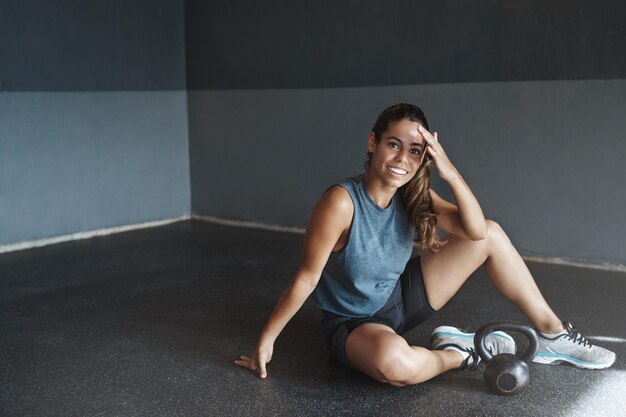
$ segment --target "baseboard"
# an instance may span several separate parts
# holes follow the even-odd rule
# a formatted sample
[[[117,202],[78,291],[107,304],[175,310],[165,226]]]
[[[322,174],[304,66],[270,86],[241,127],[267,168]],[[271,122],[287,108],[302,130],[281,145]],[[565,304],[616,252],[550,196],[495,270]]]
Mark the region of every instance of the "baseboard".
[[[109,235],[123,232],[160,226],[172,223],[191,219],[191,215],[185,215],[180,217],[129,225],[118,226],[114,227],[80,232],[69,234],[16,243],[12,244],[0,245],[0,254],[5,253],[45,246],[58,243],[92,238],[92,237]]]
[[[254,222],[234,220],[219,218],[215,217],[193,214],[191,216],[193,220],[199,220],[222,225],[260,229],[272,231],[287,232],[287,233],[304,234],[305,228],[289,227],[271,224]]]
[[[616,264],[605,262],[586,260],[580,260],[564,258],[532,255],[521,253],[523,259],[530,262],[546,263],[550,264],[571,266],[610,271],[622,272],[626,272],[626,265],[622,264]]]

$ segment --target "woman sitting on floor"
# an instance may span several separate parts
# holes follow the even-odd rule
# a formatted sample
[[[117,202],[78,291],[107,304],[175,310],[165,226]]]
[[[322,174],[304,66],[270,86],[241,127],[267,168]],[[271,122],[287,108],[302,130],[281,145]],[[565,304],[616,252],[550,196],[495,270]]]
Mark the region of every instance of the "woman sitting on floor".
[[[432,331],[432,349],[409,345],[401,335],[418,325],[444,306],[477,268],[484,264],[490,280],[503,295],[517,305],[539,332],[539,350],[533,361],[537,363],[558,363],[564,361],[583,368],[598,369],[612,366],[616,354],[603,348],[594,346],[569,323],[560,319],[546,302],[524,262],[502,228],[494,221],[485,219],[479,204],[469,187],[447,156],[435,132],[431,134],[424,114],[417,106],[401,103],[387,108],[381,113],[368,137],[368,157],[364,173],[344,180],[326,190],[314,208],[306,231],[301,265],[293,281],[282,295],[261,334],[253,357],[242,356],[234,363],[258,372],[265,379],[276,338],[310,295],[322,312],[322,324],[330,351],[345,365],[362,372],[379,381],[398,386],[423,382],[451,369],[468,367],[481,361],[473,343],[473,334],[446,325]],[[491,353],[515,352],[515,343],[507,333],[495,332],[486,337],[486,344]],[[457,205],[445,201],[430,188],[430,169],[434,163],[441,178],[448,184]],[[414,240],[418,240],[421,255],[410,259]],[[437,227],[448,233],[446,242],[439,241]]]

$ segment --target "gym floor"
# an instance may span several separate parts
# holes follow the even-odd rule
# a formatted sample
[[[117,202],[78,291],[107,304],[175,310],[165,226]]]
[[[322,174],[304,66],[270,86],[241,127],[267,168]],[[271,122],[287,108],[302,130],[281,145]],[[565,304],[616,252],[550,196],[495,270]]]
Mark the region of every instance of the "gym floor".
[[[171,416],[248,416],[424,415],[445,416],[623,416],[626,409],[626,339],[625,313],[626,273],[534,263],[527,263],[549,303],[562,318],[570,321],[594,342],[617,352],[616,364],[608,370],[592,371],[566,366],[531,365],[531,379],[526,391],[515,397],[502,397],[489,393],[482,379],[482,365],[472,370],[449,372],[420,385],[394,388],[342,366],[328,355],[319,323],[320,315],[310,298],[277,339],[266,381],[232,363],[240,354],[252,354],[261,329],[298,268],[303,235],[193,221],[184,221],[159,227],[52,245],[0,255],[0,416]],[[431,329],[444,323],[473,330],[488,321],[504,319],[526,321],[516,307],[493,290],[483,269],[479,269],[442,311],[404,336],[412,344],[428,346]]]

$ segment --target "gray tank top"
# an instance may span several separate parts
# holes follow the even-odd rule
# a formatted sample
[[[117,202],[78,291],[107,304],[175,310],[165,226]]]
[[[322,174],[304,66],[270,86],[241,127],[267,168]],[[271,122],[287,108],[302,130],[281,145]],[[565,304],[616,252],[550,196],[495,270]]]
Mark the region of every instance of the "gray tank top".
[[[332,252],[322,272],[321,277],[312,295],[312,300],[321,309],[348,317],[370,317],[384,305],[390,296],[411,255],[413,247],[414,229],[411,224],[400,195],[396,192],[389,207],[383,209],[374,202],[367,192],[364,181],[364,173],[347,179],[337,184],[347,190],[354,204],[354,214],[346,246],[338,252]]]

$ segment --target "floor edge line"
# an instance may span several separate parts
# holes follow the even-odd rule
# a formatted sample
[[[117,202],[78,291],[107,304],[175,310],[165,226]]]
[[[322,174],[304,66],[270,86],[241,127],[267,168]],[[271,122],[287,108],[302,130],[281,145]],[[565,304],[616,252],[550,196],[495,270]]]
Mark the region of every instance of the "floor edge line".
[[[282,226],[274,224],[263,223],[248,221],[234,220],[202,215],[192,214],[191,216],[192,220],[199,220],[222,225],[260,229],[298,234],[304,234],[306,229],[296,227]]]
[[[191,219],[191,215],[184,215],[179,217],[160,220],[106,228],[92,230],[73,233],[38,239],[9,244],[0,245],[0,254],[13,252],[51,245],[54,244],[78,240],[88,239],[94,237],[103,236],[130,231],[156,227],[168,224]]]
[[[0,245],[0,254],[40,247],[71,241],[87,239],[99,236],[104,236],[129,231],[150,228],[187,220],[197,220],[222,225],[251,228],[297,234],[304,234],[306,229],[258,222],[227,219],[211,216],[189,214],[174,218],[93,230],[74,233],[4,245]],[[626,272],[626,265],[609,263],[595,263],[573,260],[557,257],[542,256],[526,254],[519,252],[525,261],[550,264],[616,272]]]

